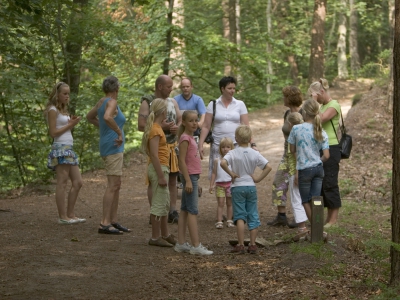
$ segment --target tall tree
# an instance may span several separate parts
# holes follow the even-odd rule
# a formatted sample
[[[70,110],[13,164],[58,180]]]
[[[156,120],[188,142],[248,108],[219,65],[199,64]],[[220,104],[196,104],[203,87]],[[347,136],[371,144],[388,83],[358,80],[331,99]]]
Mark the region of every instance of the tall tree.
[[[315,0],[313,20],[311,32],[311,51],[309,67],[309,74],[308,78],[309,84],[313,82],[324,76],[324,29],[326,13],[326,8],[327,0]]]
[[[236,26],[236,0],[222,0],[222,7],[224,15],[223,18],[223,34],[224,38],[228,40],[230,43],[235,44],[237,43]],[[224,74],[227,76],[232,75],[233,73],[232,61],[229,60],[225,62]]]
[[[338,78],[342,80],[346,80],[348,76],[347,64],[346,49],[346,32],[347,34],[346,17],[347,5],[346,0],[341,0],[339,19],[338,32],[337,54],[338,72]]]
[[[272,5],[271,1],[273,0],[268,0],[267,5],[266,13],[267,25],[268,38],[271,38],[272,28],[272,20],[271,22],[272,14]],[[266,92],[268,95],[271,94],[271,77],[273,74],[272,62],[270,58],[268,58],[267,63],[267,79]],[[266,48],[267,54],[271,53],[272,48],[270,42],[267,40]]]
[[[350,12],[350,23],[349,21],[350,33],[349,41],[350,59],[351,73],[356,79],[358,76],[358,74],[360,66],[360,61],[358,51],[358,31],[357,26],[358,14],[356,4],[356,0],[349,0]]]
[[[392,0],[389,0],[389,22],[390,28],[389,49],[392,49],[391,54],[389,58],[389,64],[390,68],[389,79],[388,90],[387,95],[388,103],[387,108],[388,106],[388,111],[391,112],[393,108],[393,91],[394,87],[393,80],[394,82],[393,69],[393,50],[394,28],[394,4]]]
[[[392,286],[400,286],[400,149],[400,72],[400,0],[395,0],[395,27],[393,55],[394,75],[394,92],[393,115],[393,162],[392,171],[393,169],[392,186],[393,190],[392,195],[392,212],[391,216],[392,234],[392,244],[390,248],[391,266],[391,275],[390,282]]]
[[[165,57],[163,65],[163,74],[168,75],[169,71],[170,59],[171,50],[172,46],[172,24],[173,14],[174,0],[168,0],[167,3],[168,7],[167,20],[168,28],[166,32],[165,56]]]

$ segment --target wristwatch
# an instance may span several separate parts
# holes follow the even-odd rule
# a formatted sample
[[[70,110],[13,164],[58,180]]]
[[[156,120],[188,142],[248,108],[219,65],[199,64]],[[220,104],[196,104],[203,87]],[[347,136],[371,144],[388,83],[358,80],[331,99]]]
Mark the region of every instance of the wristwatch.
[[[251,143],[251,147],[256,147],[257,146],[256,143]]]

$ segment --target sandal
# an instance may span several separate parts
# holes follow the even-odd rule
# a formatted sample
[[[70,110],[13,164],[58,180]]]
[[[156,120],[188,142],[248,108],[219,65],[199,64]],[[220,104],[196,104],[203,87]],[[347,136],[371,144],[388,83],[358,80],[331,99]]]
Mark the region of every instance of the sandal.
[[[109,229],[114,226],[112,225],[111,224],[106,226],[101,224],[100,225],[101,228],[98,229],[98,233],[105,234],[123,234],[122,232],[115,228],[113,229]]]
[[[131,229],[129,229],[125,227],[118,223],[111,223],[112,226],[120,231],[125,232],[131,232]]]
[[[310,231],[305,227],[303,228],[299,228],[297,234],[293,237],[293,241],[297,242],[301,240],[307,240],[307,236],[310,235]]]
[[[218,222],[216,223],[215,224],[215,228],[220,229],[224,228],[223,227],[223,222]]]
[[[228,220],[226,221],[227,225],[225,225],[229,228],[235,227],[235,226],[232,220]]]

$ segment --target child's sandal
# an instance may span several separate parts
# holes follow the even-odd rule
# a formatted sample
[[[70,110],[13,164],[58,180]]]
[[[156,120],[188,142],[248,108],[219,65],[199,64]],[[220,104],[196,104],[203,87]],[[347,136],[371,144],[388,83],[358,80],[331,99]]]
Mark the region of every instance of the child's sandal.
[[[223,227],[223,222],[218,222],[216,223],[215,224],[215,228],[220,229],[224,228]]]
[[[227,223],[227,227],[230,228],[235,227],[235,226],[232,220],[227,220],[226,223]]]

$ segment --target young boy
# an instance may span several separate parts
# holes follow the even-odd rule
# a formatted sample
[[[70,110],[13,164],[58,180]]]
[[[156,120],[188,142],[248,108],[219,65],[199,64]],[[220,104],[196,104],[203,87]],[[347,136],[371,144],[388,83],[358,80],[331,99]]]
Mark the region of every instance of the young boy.
[[[248,247],[248,252],[253,255],[258,251],[255,242],[257,236],[258,228],[261,224],[259,218],[257,202],[258,202],[255,184],[259,182],[268,175],[271,169],[268,165],[268,160],[263,157],[259,152],[252,149],[249,145],[252,135],[250,127],[246,125],[240,125],[235,132],[235,139],[239,147],[230,151],[225,155],[220,164],[223,170],[231,176],[232,180],[231,189],[234,219],[234,223],[237,227],[238,243],[231,252],[241,254],[245,253],[244,246],[244,233],[245,223],[247,223],[250,233],[250,243]],[[256,166],[263,170],[259,176],[253,176]]]

